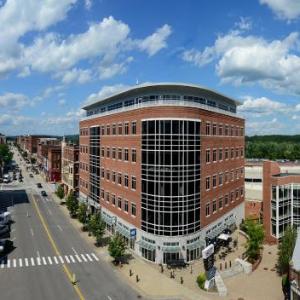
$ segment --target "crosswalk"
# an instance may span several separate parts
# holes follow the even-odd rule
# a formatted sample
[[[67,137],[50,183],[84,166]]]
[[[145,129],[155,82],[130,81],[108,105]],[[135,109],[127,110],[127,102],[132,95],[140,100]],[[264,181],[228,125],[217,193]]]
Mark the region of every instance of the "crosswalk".
[[[3,269],[26,268],[27,267],[47,266],[63,264],[86,263],[98,261],[100,260],[95,253],[86,253],[84,254],[69,255],[51,256],[43,256],[23,258],[15,258],[4,260],[0,260],[0,270]]]

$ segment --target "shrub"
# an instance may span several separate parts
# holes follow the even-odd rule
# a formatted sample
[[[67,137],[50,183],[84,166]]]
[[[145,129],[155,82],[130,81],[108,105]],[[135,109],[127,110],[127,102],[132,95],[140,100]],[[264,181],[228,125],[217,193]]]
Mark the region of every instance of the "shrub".
[[[204,285],[206,280],[206,276],[205,273],[201,273],[203,274],[199,274],[197,278],[197,282],[198,286],[202,289],[204,289]]]

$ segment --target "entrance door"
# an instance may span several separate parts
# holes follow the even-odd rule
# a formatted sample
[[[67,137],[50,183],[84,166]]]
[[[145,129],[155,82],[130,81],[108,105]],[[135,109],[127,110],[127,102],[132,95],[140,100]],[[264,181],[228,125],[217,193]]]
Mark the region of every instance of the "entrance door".
[[[179,253],[169,253],[167,252],[163,254],[163,262],[165,265],[168,261],[173,260],[179,260]]]

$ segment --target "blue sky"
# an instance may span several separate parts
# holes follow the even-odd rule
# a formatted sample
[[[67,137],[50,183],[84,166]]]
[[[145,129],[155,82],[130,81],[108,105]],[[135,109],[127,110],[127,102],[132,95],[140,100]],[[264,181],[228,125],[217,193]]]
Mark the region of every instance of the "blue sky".
[[[195,0],[179,1],[175,0],[151,1],[130,0],[126,1],[102,0],[54,0],[50,1],[28,0],[0,0],[0,131],[8,135],[37,133],[58,134],[72,134],[78,132],[78,123],[84,112],[79,108],[85,103],[136,84],[146,82],[175,81],[199,84],[217,90],[243,102],[238,112],[246,119],[246,133],[250,135],[257,134],[300,134],[300,0],[264,0],[242,1]]]

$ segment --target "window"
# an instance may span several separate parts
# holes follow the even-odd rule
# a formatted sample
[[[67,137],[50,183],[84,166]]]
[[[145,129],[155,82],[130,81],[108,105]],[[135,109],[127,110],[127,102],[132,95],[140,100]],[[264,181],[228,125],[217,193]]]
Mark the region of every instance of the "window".
[[[110,180],[110,170],[106,170],[106,179],[109,180]]]
[[[215,213],[217,209],[217,202],[215,199],[213,202],[213,208],[212,206],[213,213]]]
[[[113,124],[112,127],[112,134],[115,135],[116,135],[116,124]]]
[[[222,209],[223,207],[223,199],[221,196],[219,199],[219,209]]]
[[[100,191],[100,196],[103,200],[104,198],[104,190],[102,188]]]
[[[213,149],[213,162],[216,162],[217,160],[217,150],[215,149]]]
[[[127,121],[124,125],[124,133],[125,135],[129,135],[129,124]]]
[[[111,196],[112,204],[115,205],[116,203],[116,197],[113,193]]]
[[[105,147],[101,147],[101,157],[104,157],[105,155]]]
[[[223,185],[223,173],[220,173],[219,176],[219,185]]]
[[[129,183],[128,184],[129,181],[127,173],[125,176],[124,174],[124,186],[127,187],[128,187]]]
[[[210,215],[210,205],[208,202],[206,205],[206,217]]]
[[[131,160],[132,162],[136,162],[136,149],[131,149]]]
[[[112,159],[115,159],[116,157],[116,148],[113,147],[112,150]]]
[[[131,178],[131,188],[134,190],[136,190],[136,178],[137,177],[133,176]]]
[[[131,134],[136,134],[136,121],[132,121],[131,124]]]
[[[225,160],[228,160],[229,156],[229,150],[227,147],[225,150]]]
[[[122,135],[123,125],[124,124],[120,123],[118,125],[118,134],[121,135]]]
[[[225,125],[225,136],[228,136],[229,134],[229,126],[227,125]]]
[[[105,194],[105,198],[106,202],[109,202],[110,200],[110,196],[109,192],[106,192]]]
[[[106,157],[109,158],[110,158],[110,147],[107,147],[106,150]]]
[[[240,156],[243,157],[244,155],[244,149],[242,147],[240,150]]]
[[[121,210],[122,206],[122,198],[120,197],[118,197],[118,208],[120,208]]]
[[[230,197],[230,201],[233,202],[234,200],[234,192],[231,192]]]
[[[243,197],[244,191],[243,187],[241,187],[240,190],[240,196]]]
[[[124,149],[124,161],[128,161],[129,159],[129,150],[128,149]]]
[[[217,134],[217,124],[213,124],[213,135],[216,136]]]
[[[236,151],[235,155],[237,159],[239,156],[239,149],[237,147],[235,151]]]
[[[124,211],[127,212],[128,212],[128,200],[124,200]]]
[[[136,216],[136,204],[132,203],[131,204],[131,214],[134,216]]]
[[[210,161],[210,149],[207,149],[206,152],[206,163],[209,163]]]
[[[223,125],[221,124],[220,123],[218,129],[219,127],[219,136],[222,136],[223,134]]]
[[[229,205],[228,204],[228,194],[226,194],[224,198],[225,206]]]
[[[104,178],[105,174],[104,176],[104,168],[101,168],[100,175],[101,173],[101,178]]]
[[[122,160],[122,148],[118,148],[118,160]]]
[[[105,126],[102,126],[101,129],[101,135],[105,135]]]
[[[238,199],[239,195],[239,191],[240,190],[236,189],[235,194],[235,198]]]
[[[122,174],[120,173],[118,173],[117,180],[119,185],[123,184],[122,183]]]
[[[114,171],[112,171],[112,180],[114,184],[116,181],[116,172]]]
[[[206,122],[206,135],[210,135],[210,130],[211,124],[208,122]]]
[[[215,188],[217,184],[217,176],[215,175],[213,175],[212,184],[213,188]]]
[[[219,150],[219,161],[222,161],[223,157],[223,150],[221,147]]]
[[[106,134],[109,135],[110,135],[110,125],[107,125],[106,128]]]
[[[234,157],[234,148],[231,148],[231,159],[235,158]]]
[[[240,135],[243,136],[244,134],[244,128],[242,126],[240,129]]]
[[[210,177],[206,177],[206,190],[209,190],[210,188]]]

